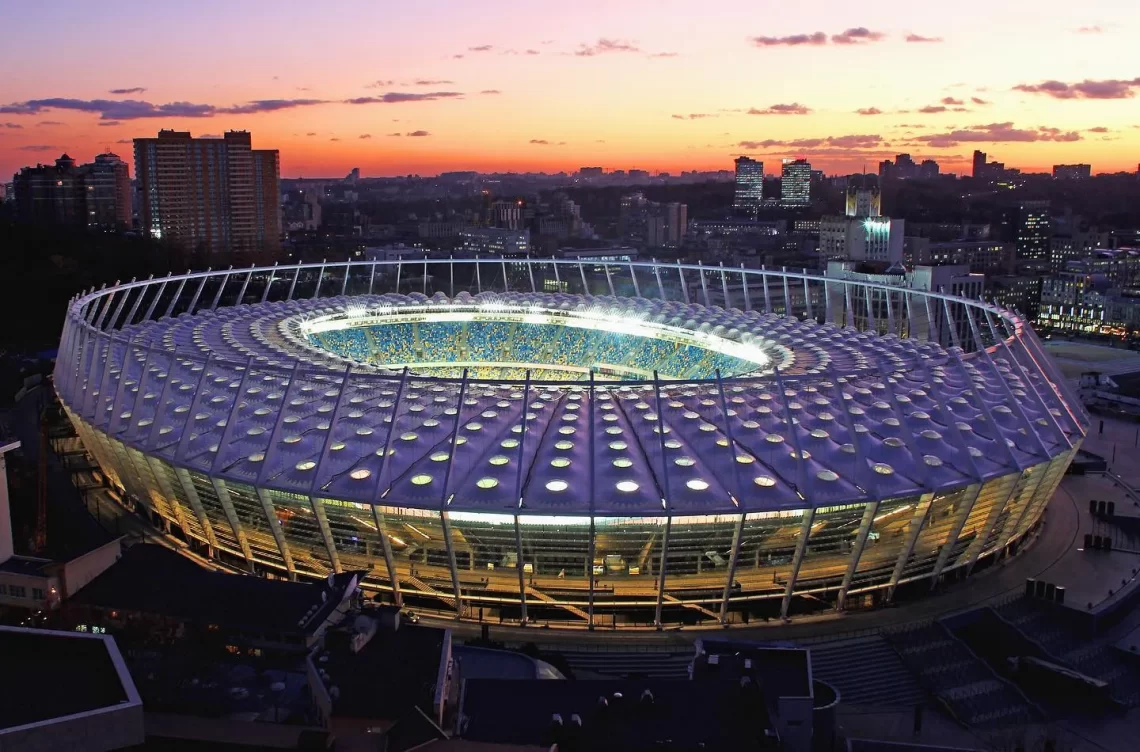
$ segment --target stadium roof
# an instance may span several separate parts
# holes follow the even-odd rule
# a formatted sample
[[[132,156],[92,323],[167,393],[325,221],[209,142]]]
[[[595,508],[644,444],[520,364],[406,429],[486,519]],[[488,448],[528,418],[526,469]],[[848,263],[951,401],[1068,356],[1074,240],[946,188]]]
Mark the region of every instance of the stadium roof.
[[[172,463],[241,483],[285,492],[406,508],[485,513],[560,516],[569,524],[587,515],[654,517],[799,509],[913,495],[1019,471],[1068,451],[1084,430],[1019,336],[979,352],[782,316],[655,300],[513,293],[474,296],[462,293],[455,298],[393,295],[323,298],[218,308],[126,327],[112,345],[110,374],[72,402],[85,418],[109,434]],[[317,317],[427,305],[480,304],[583,311],[603,307],[612,315],[656,321],[761,345],[788,356],[779,371],[719,380],[588,385],[443,379],[382,373],[306,347],[288,333],[295,322]]]

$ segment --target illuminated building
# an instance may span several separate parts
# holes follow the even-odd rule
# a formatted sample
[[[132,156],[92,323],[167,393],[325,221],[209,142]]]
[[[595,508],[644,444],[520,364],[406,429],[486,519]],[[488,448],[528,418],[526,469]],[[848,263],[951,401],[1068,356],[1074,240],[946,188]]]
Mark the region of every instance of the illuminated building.
[[[530,252],[530,230],[514,230],[489,227],[487,228],[463,228],[459,233],[461,248],[466,254],[525,255]]]
[[[252,149],[250,133],[243,131],[227,131],[222,138],[192,138],[189,132],[161,130],[156,138],[134,138],[135,161],[140,202],[141,229],[151,237],[177,244],[188,250],[222,255],[235,254],[276,256],[281,250],[281,226],[278,151]]]
[[[1071,164],[1067,165],[1054,165],[1052,169],[1052,175],[1054,179],[1077,180],[1087,179],[1091,177],[1091,166],[1087,164]]]
[[[863,187],[851,183],[846,192],[846,216],[824,216],[820,222],[820,257],[825,260],[841,260],[883,262],[890,264],[902,263],[903,254],[904,221],[881,216],[881,197],[878,187]]]
[[[740,156],[735,161],[735,186],[733,207],[739,209],[750,209],[754,210],[763,202],[764,163],[745,156]]]
[[[810,193],[812,172],[810,163],[805,159],[785,159],[782,165],[781,204],[787,206],[805,206],[811,203]]]
[[[1050,204],[1048,200],[1021,201],[1017,208],[1016,231],[1016,250],[1018,259],[1049,260],[1051,237],[1050,212]]]
[[[143,281],[76,295],[69,305],[53,380],[62,404],[110,483],[177,532],[193,550],[236,568],[299,580],[359,570],[363,587],[411,608],[469,619],[624,627],[677,623],[744,624],[753,615],[790,616],[920,595],[947,576],[961,577],[997,559],[1033,530],[1088,428],[1088,416],[1024,319],[978,300],[868,281],[684,264],[606,263],[525,259],[508,275],[504,260],[430,260],[413,262],[403,275],[440,281],[432,295],[394,293],[402,265],[365,262],[235,269]],[[537,279],[554,279],[567,293],[538,293]],[[705,305],[714,289],[726,293],[725,307]],[[476,280],[470,291],[454,289],[455,278]]]

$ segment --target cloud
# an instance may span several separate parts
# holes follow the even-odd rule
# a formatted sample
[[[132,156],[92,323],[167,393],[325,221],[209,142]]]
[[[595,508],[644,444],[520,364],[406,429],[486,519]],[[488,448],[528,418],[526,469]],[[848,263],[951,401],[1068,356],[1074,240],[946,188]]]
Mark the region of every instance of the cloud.
[[[853,27],[831,37],[831,41],[836,44],[847,45],[861,44],[879,41],[885,38],[885,33],[873,31],[865,27]]]
[[[463,59],[465,56],[462,54],[455,54],[451,56],[454,59]]]
[[[590,57],[610,53],[632,53],[641,52],[640,48],[630,41],[617,39],[600,38],[596,44],[588,45],[584,43],[579,45],[579,48],[572,54],[579,57]]]
[[[737,144],[738,147],[749,150],[766,149],[776,147],[807,149],[829,148],[840,149],[861,149],[877,147],[883,145],[883,138],[876,134],[857,134],[832,137],[785,140],[771,139],[760,141],[742,141]]]
[[[240,105],[224,108],[218,108],[216,112],[228,114],[251,114],[263,112],[269,112],[323,104],[327,104],[327,100],[309,99],[272,99],[268,100],[256,100]]]
[[[426,101],[462,97],[462,92],[439,92],[418,93],[406,92],[390,92],[376,97],[360,97],[344,100],[344,103],[357,105],[368,104],[384,104]]]
[[[810,45],[815,46],[827,44],[827,35],[822,32],[815,32],[778,37],[762,36],[752,37],[750,41],[755,46],[760,47],[783,46],[795,46]]]
[[[102,127],[111,126],[117,126],[123,124],[119,121],[112,120],[108,121],[102,121],[97,124]]]
[[[948,111],[949,107],[938,105],[930,105],[919,109],[918,113],[929,114],[943,113]]]
[[[693,120],[717,117],[717,114],[707,113],[691,113],[687,115],[679,114],[674,114],[670,117],[674,119],[685,120]]]
[[[393,133],[390,133],[386,135],[389,137],[401,137],[402,135],[401,133],[397,132]]]
[[[1111,132],[1109,128],[1102,126],[1098,126],[1087,129],[1088,132],[1093,133],[1107,133]]]
[[[545,139],[530,139],[529,143],[535,145],[549,145],[552,143]]]
[[[364,88],[383,88],[390,87],[396,85],[396,81],[390,80],[381,79],[366,85]]]
[[[450,85],[454,83],[453,81],[449,80],[423,79],[416,79],[412,85],[419,86],[427,86]]]
[[[985,106],[991,104],[990,101],[974,96],[976,97],[971,97],[971,102],[976,105]]]
[[[541,53],[537,50],[533,49],[526,49],[524,53],[524,54],[533,56],[534,55],[538,55]]]
[[[863,116],[871,116],[876,115],[883,114],[882,110],[875,107],[868,108],[862,108],[857,110],[856,113]]]
[[[57,147],[50,145],[26,145],[21,147],[17,150],[29,152],[36,152],[55,151]]]
[[[120,139],[115,142],[118,144],[131,144],[134,142],[130,139]]]
[[[60,121],[48,120],[37,122],[37,126],[61,126],[66,124]]]
[[[329,140],[333,142],[337,142],[341,140],[341,139],[337,137],[333,137],[329,139]]]
[[[148,90],[144,87],[133,87],[131,88],[120,88],[109,90],[109,93],[113,95],[120,95],[141,94]]]
[[[503,93],[497,89],[487,89],[480,91],[480,95],[497,95]]]
[[[317,133],[315,132],[307,132],[306,135],[308,137],[312,137],[317,135]]]
[[[9,122],[2,123],[6,128],[11,129],[22,129],[23,125],[15,123]]]
[[[0,106],[0,114],[36,114],[48,110],[69,110],[92,113],[98,113],[103,120],[125,120],[162,117],[196,118],[201,117],[211,117],[218,109],[212,105],[176,102],[159,105],[139,100],[107,100],[101,99],[87,100],[68,98],[46,98],[26,101]]]
[[[1096,25],[1089,26],[1081,26],[1074,31],[1079,34],[1099,34],[1104,33],[1103,27]]]
[[[648,57],[652,59],[654,58],[659,59],[680,57],[680,54],[676,52],[658,52],[648,54]]]
[[[964,142],[1036,142],[1040,141],[1063,142],[1081,141],[1081,136],[1077,132],[1042,126],[1035,129],[1021,129],[1013,127],[1012,121],[971,126],[966,129],[960,129],[938,134],[927,134],[914,137],[915,141],[927,144],[932,147],[952,147]]]
[[[426,137],[431,135],[428,131],[424,130],[418,130],[410,132],[404,134],[409,137]]]
[[[1121,99],[1132,98],[1135,93],[1134,89],[1140,88],[1140,77],[1130,80],[1092,80],[1088,79],[1072,84],[1054,80],[1049,80],[1036,84],[1022,84],[1012,88],[1017,91],[1044,94],[1057,99]]]
[[[371,134],[362,134],[357,137],[360,139],[370,139],[372,138]]]
[[[750,115],[805,115],[811,113],[812,109],[798,103],[793,103],[789,104],[775,104],[763,109],[751,108],[746,112]]]
[[[494,49],[493,45],[487,44],[482,45],[474,46],[468,48],[468,52],[474,52],[478,53],[485,52],[489,52]]]
[[[905,38],[906,43],[940,43],[944,41],[942,37],[925,36],[913,33],[908,33]]]
[[[942,105],[957,106],[961,106],[965,104],[963,100],[957,99],[949,96],[945,97],[941,100]]]

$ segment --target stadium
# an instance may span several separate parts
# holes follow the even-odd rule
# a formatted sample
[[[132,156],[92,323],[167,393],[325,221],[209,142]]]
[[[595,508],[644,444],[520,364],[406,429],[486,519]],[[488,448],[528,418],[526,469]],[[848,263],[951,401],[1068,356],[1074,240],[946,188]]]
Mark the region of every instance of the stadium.
[[[69,303],[54,385],[81,438],[111,484],[193,550],[235,570],[299,579],[363,570],[364,585],[392,603],[462,619],[606,629],[692,625],[719,626],[833,610],[869,608],[921,595],[1014,553],[1035,527],[1088,428],[1088,417],[1020,314],[988,304],[899,286],[773,270],[639,262],[495,258],[311,264],[203,272],[116,285],[78,295]]]

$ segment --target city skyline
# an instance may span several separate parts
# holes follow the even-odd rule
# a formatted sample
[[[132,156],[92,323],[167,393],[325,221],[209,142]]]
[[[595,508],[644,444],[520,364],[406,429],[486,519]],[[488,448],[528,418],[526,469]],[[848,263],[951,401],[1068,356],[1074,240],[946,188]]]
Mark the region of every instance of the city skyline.
[[[1140,26],[1140,14],[1127,0],[1098,0],[1075,8],[1056,0],[1041,3],[1033,14],[966,0],[952,17],[892,0],[872,8],[836,5],[821,24],[817,10],[782,7],[759,13],[745,2],[720,2],[694,16],[683,2],[574,5],[543,7],[540,24],[527,19],[534,6],[511,1],[473,5],[442,1],[412,8],[361,4],[316,16],[311,5],[258,3],[224,10],[186,15],[175,9],[122,0],[96,8],[78,4],[24,6],[10,13],[0,88],[0,175],[68,153],[82,161],[109,149],[130,160],[131,139],[171,127],[205,137],[235,129],[256,130],[259,142],[281,152],[281,176],[339,176],[358,166],[365,177],[454,170],[560,172],[592,164],[654,171],[731,170],[733,157],[744,153],[762,160],[803,157],[830,173],[856,172],[902,152],[938,161],[945,171],[967,174],[975,147],[1023,170],[1048,172],[1053,164],[1090,163],[1094,172],[1133,171],[1140,160],[1140,129],[1134,126],[1140,69],[1105,51],[1126,46]],[[105,39],[92,59],[91,39]],[[41,54],[49,33],[53,55]],[[145,23],[145,37],[130,31]]]

